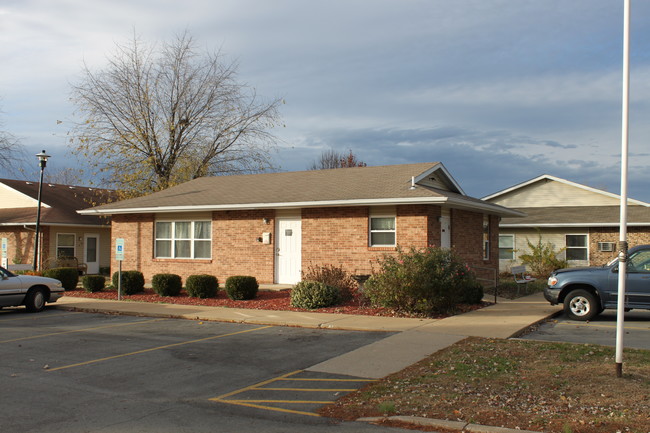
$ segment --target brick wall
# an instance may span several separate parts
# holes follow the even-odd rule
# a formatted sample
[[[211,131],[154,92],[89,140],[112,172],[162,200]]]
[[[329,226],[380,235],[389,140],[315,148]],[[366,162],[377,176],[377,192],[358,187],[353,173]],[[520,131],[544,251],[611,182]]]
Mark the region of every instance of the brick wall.
[[[32,264],[34,257],[34,231],[16,227],[15,228],[5,227],[0,233],[0,238],[7,238],[7,257],[9,266],[16,263],[27,264]],[[39,249],[41,253],[40,262],[43,263],[49,256],[48,252],[51,248],[50,243],[50,227],[41,225],[39,229],[40,233]]]
[[[122,270],[141,270],[148,282],[155,273],[168,272],[179,274],[184,279],[193,274],[205,273],[217,276],[220,282],[233,275],[253,275],[262,283],[273,283],[274,277],[275,243],[275,212],[271,210],[213,212],[212,217],[212,260],[154,259],[154,215],[115,215],[112,219],[112,252],[117,238],[125,238],[125,259],[122,264]],[[306,208],[302,210],[302,268],[304,272],[309,266],[328,265],[343,266],[347,271],[355,273],[369,273],[378,270],[377,260],[385,254],[394,254],[397,248],[369,247],[369,207],[341,207],[337,208]],[[491,258],[488,262],[482,260],[482,236],[483,214],[453,210],[452,215],[452,246],[470,264],[480,266],[498,266],[498,223],[496,217],[491,217]],[[405,205],[396,207],[396,234],[398,244],[405,249],[412,247],[440,246],[440,207],[431,205]],[[263,232],[271,232],[271,244],[264,244],[258,241]],[[113,256],[111,265],[113,270],[117,270],[118,265]]]
[[[451,213],[452,227],[452,249],[470,265],[475,271],[479,278],[487,280],[494,278],[495,273],[498,273],[499,260],[498,257],[498,238],[499,232],[498,221],[498,217],[491,215],[489,218],[489,259],[484,261],[483,252],[483,228],[484,214],[464,210],[452,209]]]
[[[598,266],[606,263],[617,256],[618,252],[616,250],[612,252],[602,252],[598,251],[598,242],[612,242],[616,244],[619,238],[619,227],[602,227],[600,228],[591,228],[589,231],[589,259],[591,266]],[[628,227],[628,244],[630,248],[634,246],[645,244],[650,244],[650,232],[647,227]]]

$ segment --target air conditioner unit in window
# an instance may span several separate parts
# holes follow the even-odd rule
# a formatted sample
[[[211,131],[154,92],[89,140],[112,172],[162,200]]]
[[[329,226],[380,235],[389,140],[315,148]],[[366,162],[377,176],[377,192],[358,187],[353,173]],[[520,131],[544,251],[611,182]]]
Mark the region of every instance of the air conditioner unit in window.
[[[613,242],[598,242],[598,251],[605,252],[613,252],[615,248],[615,243]]]

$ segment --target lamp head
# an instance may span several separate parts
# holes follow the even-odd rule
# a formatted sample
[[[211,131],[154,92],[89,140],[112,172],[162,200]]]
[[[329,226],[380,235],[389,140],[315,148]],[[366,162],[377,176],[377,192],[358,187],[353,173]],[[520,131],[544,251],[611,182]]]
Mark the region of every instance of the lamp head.
[[[44,149],[42,152],[35,155],[36,156],[38,157],[40,166],[41,168],[45,168],[47,161],[50,156],[51,155],[46,154]]]

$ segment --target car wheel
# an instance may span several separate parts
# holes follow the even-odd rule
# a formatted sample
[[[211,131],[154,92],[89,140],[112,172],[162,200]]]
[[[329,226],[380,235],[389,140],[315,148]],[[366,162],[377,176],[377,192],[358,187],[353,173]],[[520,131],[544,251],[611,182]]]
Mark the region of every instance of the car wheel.
[[[25,304],[27,311],[32,312],[38,312],[42,311],[45,307],[46,301],[46,295],[44,290],[40,288],[32,289],[28,292],[25,300]]]
[[[579,289],[571,292],[567,295],[564,301],[564,310],[568,317],[573,320],[586,321],[590,320],[601,312],[601,308],[597,300],[596,296],[587,290]]]

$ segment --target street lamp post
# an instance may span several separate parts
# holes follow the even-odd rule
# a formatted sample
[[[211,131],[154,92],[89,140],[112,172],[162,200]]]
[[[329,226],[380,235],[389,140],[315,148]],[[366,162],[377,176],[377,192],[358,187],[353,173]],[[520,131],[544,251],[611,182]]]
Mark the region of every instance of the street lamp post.
[[[35,233],[34,250],[33,270],[36,271],[38,270],[38,262],[39,240],[40,218],[41,213],[42,189],[44,170],[46,166],[47,161],[50,156],[45,153],[45,150],[42,150],[42,152],[36,155],[39,160],[40,172],[40,176],[38,194],[37,216]]]

